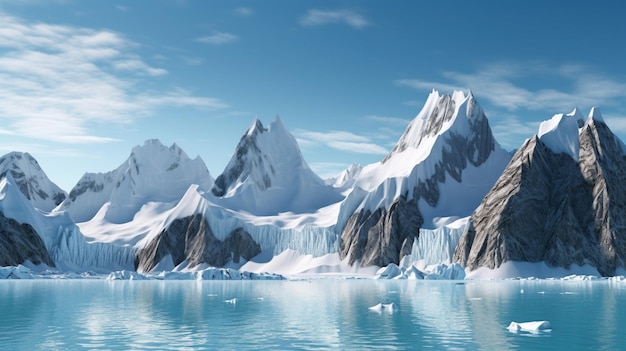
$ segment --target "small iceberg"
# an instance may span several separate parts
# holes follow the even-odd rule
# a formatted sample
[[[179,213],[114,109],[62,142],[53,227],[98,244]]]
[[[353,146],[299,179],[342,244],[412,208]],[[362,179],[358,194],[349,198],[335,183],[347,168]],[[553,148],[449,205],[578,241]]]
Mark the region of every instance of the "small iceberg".
[[[387,304],[379,303],[375,305],[368,308],[369,310],[374,311],[380,313],[384,312],[388,312],[390,314],[394,313],[395,305],[396,304],[392,303]]]
[[[519,323],[512,321],[507,329],[511,332],[517,333],[521,331],[526,332],[537,333],[543,331],[551,331],[552,329],[551,325],[549,321],[541,321],[523,322]]]
[[[224,300],[225,303],[236,304],[237,302],[237,298],[231,298],[233,299]]]

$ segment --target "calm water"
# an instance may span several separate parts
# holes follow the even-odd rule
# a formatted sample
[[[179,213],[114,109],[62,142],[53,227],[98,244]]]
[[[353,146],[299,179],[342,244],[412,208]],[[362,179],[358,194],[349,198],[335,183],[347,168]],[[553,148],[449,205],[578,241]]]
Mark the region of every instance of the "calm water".
[[[0,348],[4,350],[63,349],[224,349],[228,350],[255,349],[411,349],[556,350],[609,350],[626,349],[626,283],[590,282],[503,281],[499,282],[330,280],[298,281],[159,281],[39,280],[35,281],[0,281]],[[512,321],[550,320],[554,330],[537,334],[509,332],[506,327]],[[396,304],[395,313],[371,311],[367,308],[381,302]]]

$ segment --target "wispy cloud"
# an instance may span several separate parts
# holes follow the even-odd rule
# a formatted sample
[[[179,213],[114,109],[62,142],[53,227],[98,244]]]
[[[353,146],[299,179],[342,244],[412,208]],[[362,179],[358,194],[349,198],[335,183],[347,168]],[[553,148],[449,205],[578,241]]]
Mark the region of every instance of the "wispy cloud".
[[[381,116],[373,115],[364,116],[367,120],[372,121],[386,125],[390,125],[406,127],[409,124],[410,120],[402,118],[395,117]]]
[[[337,150],[355,153],[379,155],[383,155],[388,154],[389,150],[373,142],[370,138],[350,132],[342,131],[336,131],[322,132],[303,130],[296,130],[294,133],[301,147],[313,147],[315,146],[324,145]]]
[[[148,93],[140,92],[138,85],[151,78],[168,74],[165,69],[153,67],[132,51],[137,45],[122,35],[112,31],[62,25],[29,22],[0,12],[0,47],[3,51],[0,62],[0,121],[3,125],[3,134],[11,133],[21,136],[64,143],[102,143],[116,140],[93,132],[103,124],[117,123],[125,124],[140,116],[146,116],[157,107],[172,104],[204,108],[222,108],[226,105],[214,98],[196,96],[182,89],[160,90]]]
[[[251,8],[247,7],[238,7],[234,9],[234,13],[239,16],[244,17],[248,17],[253,15],[254,13],[254,12]]]
[[[567,111],[576,106],[606,105],[611,106],[619,103],[620,99],[626,98],[626,83],[612,78],[581,65],[553,65],[532,62],[522,63],[511,63],[501,62],[486,65],[472,73],[464,73],[452,71],[441,72],[444,81],[432,81],[416,79],[401,79],[394,81],[397,85],[410,87],[421,90],[436,89],[446,91],[462,89],[471,89],[478,92],[480,99],[485,99],[494,106],[513,111],[521,109]],[[526,87],[522,80],[532,77],[540,81],[547,77],[557,79],[563,83],[557,88],[530,89]]]
[[[313,9],[300,19],[300,24],[304,26],[317,26],[329,24],[345,24],[356,29],[361,29],[371,24],[364,16],[351,10],[326,11]]]
[[[197,38],[196,41],[202,43],[213,45],[220,45],[236,41],[240,38],[234,34],[222,32],[217,32],[217,33],[207,36]]]

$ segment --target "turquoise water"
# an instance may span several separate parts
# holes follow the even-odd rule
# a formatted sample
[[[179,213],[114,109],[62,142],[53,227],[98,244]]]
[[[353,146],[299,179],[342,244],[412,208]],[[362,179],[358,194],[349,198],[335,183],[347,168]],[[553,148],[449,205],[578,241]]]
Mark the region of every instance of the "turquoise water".
[[[494,350],[609,350],[626,349],[626,283],[611,283],[604,281],[512,281],[490,282],[337,280],[335,279],[305,281],[133,281],[65,280],[0,281],[0,348],[4,350],[106,349],[111,350],[146,349],[163,350],[170,349],[183,350],[212,349],[223,350],[346,349],[423,349],[446,350],[471,349]],[[511,321],[523,322],[548,319],[552,325],[552,331],[535,334],[509,332],[506,328]],[[395,303],[394,311],[378,313],[367,308],[380,303]]]

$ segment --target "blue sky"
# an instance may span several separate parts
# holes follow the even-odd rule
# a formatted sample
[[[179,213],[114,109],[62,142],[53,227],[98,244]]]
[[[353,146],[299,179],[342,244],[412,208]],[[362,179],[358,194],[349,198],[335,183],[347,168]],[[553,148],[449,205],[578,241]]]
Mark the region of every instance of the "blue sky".
[[[176,141],[191,157],[202,156],[214,178],[222,172],[242,134],[256,116],[267,126],[278,114],[300,143],[305,159],[318,174],[329,177],[354,162],[366,164],[378,161],[390,150],[433,88],[449,94],[456,89],[471,89],[486,113],[499,143],[511,151],[536,132],[540,122],[557,113],[567,113],[577,106],[586,114],[591,106],[599,105],[608,124],[623,140],[626,135],[626,39],[625,5],[618,1],[588,2],[422,1],[142,1],[0,0],[0,152],[25,151],[34,155],[52,180],[69,191],[84,172],[104,172],[114,169],[127,158],[132,147],[154,137],[168,145]]]

